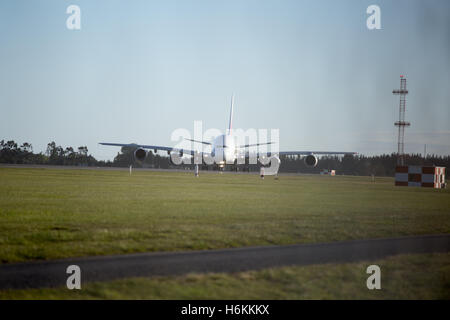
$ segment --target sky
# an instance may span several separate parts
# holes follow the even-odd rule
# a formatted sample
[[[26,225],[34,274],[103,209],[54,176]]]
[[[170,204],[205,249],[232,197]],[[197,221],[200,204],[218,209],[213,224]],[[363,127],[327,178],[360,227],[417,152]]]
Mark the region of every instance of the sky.
[[[368,155],[397,152],[398,97],[391,93],[400,86],[400,75],[406,75],[408,88],[406,119],[412,123],[405,134],[405,153],[422,153],[426,144],[428,153],[450,155],[450,0],[344,1],[257,0],[201,1],[50,0],[40,1],[6,0],[0,2],[0,139],[32,143],[35,152],[45,151],[47,143],[53,141],[62,146],[87,146],[90,154],[101,160],[112,160],[120,149],[114,147],[100,146],[98,142],[134,143],[172,146],[171,135],[175,129],[184,128],[193,131],[195,120],[202,120],[204,130],[210,128],[227,129],[231,94],[235,94],[234,128],[279,129],[280,150],[308,150],[353,151]],[[381,30],[368,30],[366,8],[373,4],[379,5],[381,12]],[[68,5],[78,5],[81,10],[81,30],[69,30],[66,25]]]

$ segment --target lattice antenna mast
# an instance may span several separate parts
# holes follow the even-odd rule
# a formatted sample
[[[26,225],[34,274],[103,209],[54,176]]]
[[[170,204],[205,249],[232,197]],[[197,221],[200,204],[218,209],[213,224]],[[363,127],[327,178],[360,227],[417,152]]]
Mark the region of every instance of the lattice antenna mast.
[[[408,94],[408,90],[406,88],[406,78],[405,79],[402,74],[400,77],[400,90],[393,90],[393,95],[400,95],[399,110],[399,120],[395,124],[398,128],[398,152],[397,165],[404,165],[404,133],[405,127],[410,126],[410,123],[405,121],[406,103],[406,94]]]

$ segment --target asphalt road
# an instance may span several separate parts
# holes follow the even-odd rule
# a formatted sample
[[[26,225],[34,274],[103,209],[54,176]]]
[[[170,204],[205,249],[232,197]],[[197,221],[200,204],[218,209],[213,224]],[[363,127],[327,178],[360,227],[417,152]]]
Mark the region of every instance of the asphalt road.
[[[68,275],[65,271],[69,265],[78,265],[81,269],[81,283],[109,280],[130,277],[179,275],[189,273],[228,272],[235,272],[283,266],[351,262],[364,260],[369,261],[392,255],[410,253],[450,252],[450,234],[381,239],[348,241],[327,243],[278,246],[251,247],[230,249],[181,252],[149,253],[67,259],[51,261],[0,265],[0,289],[15,288],[32,288],[65,286]]]

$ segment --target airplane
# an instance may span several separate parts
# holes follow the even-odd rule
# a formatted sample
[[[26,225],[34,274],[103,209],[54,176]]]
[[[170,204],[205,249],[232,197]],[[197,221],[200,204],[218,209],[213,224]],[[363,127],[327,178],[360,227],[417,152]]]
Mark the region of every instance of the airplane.
[[[236,137],[233,134],[234,94],[231,99],[231,105],[228,129],[226,134],[221,134],[214,138],[212,142],[200,141],[192,139],[184,139],[186,140],[210,146],[211,152],[204,152],[171,147],[152,145],[129,144],[102,142],[98,143],[101,145],[110,146],[128,147],[135,149],[134,156],[137,161],[142,162],[148,156],[148,150],[153,150],[155,154],[159,150],[166,151],[169,156],[169,160],[171,164],[178,165],[182,163],[181,158],[185,155],[189,155],[194,157],[194,164],[200,164],[215,165],[223,169],[225,165],[233,165],[245,163],[245,159],[252,157],[257,158],[264,166],[272,161],[278,162],[278,167],[280,162],[279,156],[290,155],[305,156],[304,161],[307,167],[315,167],[318,163],[318,159],[317,155],[354,155],[358,153],[354,152],[328,151],[293,151],[269,152],[261,152],[251,153],[245,149],[258,146],[274,144],[270,142],[241,145],[237,145]]]

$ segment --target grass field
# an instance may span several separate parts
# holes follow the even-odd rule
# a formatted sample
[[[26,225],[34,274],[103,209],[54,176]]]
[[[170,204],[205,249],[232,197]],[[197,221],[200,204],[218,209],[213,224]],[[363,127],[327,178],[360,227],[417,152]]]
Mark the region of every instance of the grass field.
[[[191,173],[169,172],[135,171],[131,176],[125,171],[0,168],[0,259],[2,263],[81,256],[130,253],[135,252],[225,248],[246,246],[319,242],[425,234],[450,233],[450,190],[437,190],[421,188],[394,187],[392,178],[378,178],[373,183],[369,177],[287,176],[281,176],[279,180],[268,177],[262,181],[257,175],[241,174],[203,174],[197,179]]]
[[[0,291],[0,299],[450,299],[450,253],[442,254],[401,255],[379,260],[355,263],[318,265],[277,268],[230,274],[193,274],[175,277],[133,278],[114,281],[83,284],[81,290],[69,290],[65,288],[14,290]],[[381,290],[368,290],[366,286],[367,277],[366,268],[372,264],[379,265],[381,272]]]

